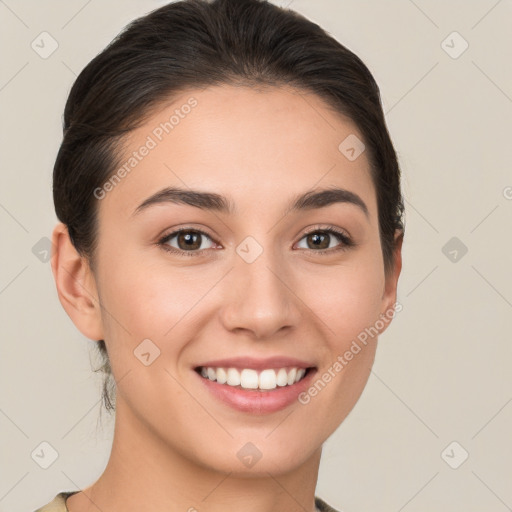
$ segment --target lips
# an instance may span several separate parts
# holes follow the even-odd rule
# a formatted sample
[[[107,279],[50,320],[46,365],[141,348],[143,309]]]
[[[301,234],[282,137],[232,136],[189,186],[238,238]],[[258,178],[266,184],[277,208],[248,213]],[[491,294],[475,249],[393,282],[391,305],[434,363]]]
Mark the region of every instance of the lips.
[[[257,414],[265,414],[277,411],[287,407],[296,402],[298,394],[308,387],[317,369],[313,363],[293,358],[281,356],[262,359],[245,357],[211,360],[194,367],[195,372],[199,377],[200,381],[213,396],[222,402],[242,412]]]

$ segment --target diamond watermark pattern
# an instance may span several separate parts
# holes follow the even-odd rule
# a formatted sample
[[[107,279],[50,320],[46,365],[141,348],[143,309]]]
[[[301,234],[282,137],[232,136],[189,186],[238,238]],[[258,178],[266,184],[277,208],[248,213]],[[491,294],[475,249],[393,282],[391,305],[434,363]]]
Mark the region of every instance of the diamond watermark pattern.
[[[350,134],[339,144],[338,148],[341,153],[350,161],[354,161],[365,151],[365,146],[363,142],[354,134]]]
[[[468,251],[467,247],[460,239],[456,237],[452,237],[442,248],[442,252],[448,259],[454,263],[456,263],[461,260]]]
[[[248,263],[252,263],[262,254],[263,250],[262,246],[251,236],[248,236],[237,246],[236,251],[241,258]]]
[[[57,41],[47,32],[43,31],[32,41],[31,46],[34,51],[43,59],[49,58],[57,49],[59,45]]]
[[[441,43],[441,48],[453,59],[457,59],[466,51],[470,44],[456,31],[452,31]]]
[[[46,263],[51,259],[52,241],[47,237],[42,237],[32,248],[32,252],[41,262]]]
[[[239,459],[246,467],[251,468],[262,458],[262,454],[260,450],[252,443],[248,442],[237,452],[237,456]]]
[[[56,449],[47,441],[43,441],[31,452],[31,457],[42,469],[46,469],[50,467],[57,459],[59,455]]]
[[[146,366],[151,365],[160,355],[160,350],[156,344],[149,339],[144,339],[134,350],[134,355]]]
[[[456,441],[452,441],[441,453],[441,458],[453,469],[457,469],[466,461],[470,454]]]

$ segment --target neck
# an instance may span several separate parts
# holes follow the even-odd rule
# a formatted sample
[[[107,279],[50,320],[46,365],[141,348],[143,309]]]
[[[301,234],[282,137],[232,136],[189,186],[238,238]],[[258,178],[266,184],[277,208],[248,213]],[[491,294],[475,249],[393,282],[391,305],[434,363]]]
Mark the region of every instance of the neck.
[[[321,448],[317,450],[300,466],[284,472],[276,468],[266,468],[257,472],[238,473],[240,467],[223,472],[197,461],[188,454],[180,451],[181,446],[170,446],[130,413],[125,404],[118,400],[112,449],[108,463],[103,473],[95,483],[67,499],[68,512],[96,512],[100,511],[121,512],[148,510],[155,512],[193,512],[204,510],[211,512],[224,512],[229,509],[248,512],[316,512],[314,498],[320,460]]]

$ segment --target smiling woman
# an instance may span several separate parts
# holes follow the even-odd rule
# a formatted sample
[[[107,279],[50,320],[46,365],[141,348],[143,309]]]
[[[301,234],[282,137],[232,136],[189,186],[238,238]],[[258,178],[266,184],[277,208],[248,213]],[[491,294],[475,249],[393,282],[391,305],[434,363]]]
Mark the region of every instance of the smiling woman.
[[[112,451],[104,473],[86,489],[62,492],[39,511],[62,510],[71,512],[145,510],[173,512],[187,510],[270,512],[334,511],[315,494],[322,445],[350,413],[366,385],[379,338],[394,314],[404,228],[399,166],[383,115],[377,84],[362,61],[315,24],[296,13],[260,0],[186,0],[168,4],[131,23],[109,46],[86,66],[74,84],[65,107],[63,139],[54,168],[54,202],[59,221],[53,233],[52,267],[61,304],[82,334],[99,343],[105,375],[103,398],[107,410],[116,412]]]

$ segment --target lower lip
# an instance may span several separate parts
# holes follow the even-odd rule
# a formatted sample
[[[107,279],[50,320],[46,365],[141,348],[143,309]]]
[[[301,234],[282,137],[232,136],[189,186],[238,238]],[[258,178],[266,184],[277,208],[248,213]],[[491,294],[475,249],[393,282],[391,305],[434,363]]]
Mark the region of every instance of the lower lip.
[[[276,388],[272,390],[246,389],[230,386],[226,384],[220,384],[216,381],[205,378],[195,371],[194,372],[203,383],[211,394],[224,403],[239,411],[254,414],[269,414],[283,409],[298,401],[298,396],[308,388],[313,377],[317,369],[309,369],[304,378],[295,384]]]

